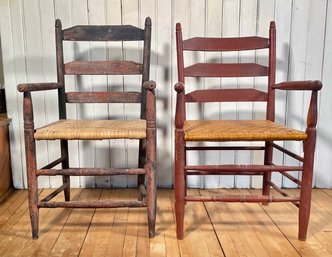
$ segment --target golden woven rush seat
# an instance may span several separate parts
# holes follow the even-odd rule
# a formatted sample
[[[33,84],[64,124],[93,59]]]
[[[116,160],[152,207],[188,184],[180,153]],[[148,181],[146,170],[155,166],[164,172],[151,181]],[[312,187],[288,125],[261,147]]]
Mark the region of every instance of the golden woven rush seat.
[[[196,37],[183,40],[181,24],[176,25],[177,64],[178,68],[178,80],[174,88],[177,93],[175,117],[175,142],[174,177],[176,225],[178,239],[184,239],[184,229],[185,207],[188,202],[254,202],[261,203],[266,205],[271,202],[290,202],[299,208],[299,224],[298,237],[301,241],[306,239],[310,212],[317,116],[317,95],[322,86],[321,81],[301,81],[276,83],[276,32],[275,23],[271,21],[268,39],[260,36],[230,38]],[[277,90],[305,90],[311,93],[305,130],[301,131],[275,123],[275,95]],[[231,187],[238,184],[242,187],[251,187],[250,176],[257,176],[262,178],[262,195],[187,195],[188,176],[196,176],[194,180],[198,181],[198,176],[213,175],[213,177],[202,180],[202,186],[205,181],[213,181],[213,187],[217,185],[214,180],[224,181],[228,180],[229,184],[222,184],[222,186]],[[281,188],[285,179],[295,183],[300,189],[300,196],[291,196]],[[246,120],[238,118],[252,116],[257,111],[256,105],[265,109],[265,120]],[[301,141],[303,145],[303,153],[298,154],[286,148],[293,145],[284,141]],[[268,65],[262,65],[263,59],[259,58],[259,63],[255,63],[257,56],[268,52]],[[273,158],[276,151],[286,156],[282,158]],[[281,195],[273,196],[269,193],[272,188]],[[234,176],[229,179],[220,178],[216,175]],[[253,150],[259,153],[255,157],[251,158]],[[237,117],[232,120],[227,119],[223,120],[224,117]],[[259,86],[249,85],[257,81]],[[223,52],[233,52],[233,56],[227,54]],[[260,90],[264,85],[265,79],[266,89]],[[243,59],[241,51],[246,51]],[[208,52],[208,54],[196,53],[198,52]],[[212,152],[213,158],[207,153]],[[273,172],[280,175],[272,176]],[[264,78],[255,80],[258,76]],[[244,63],[247,59],[252,62]],[[239,175],[247,176],[242,179]],[[187,108],[190,104],[194,108]],[[294,171],[300,173],[295,176]],[[292,162],[288,161],[291,157]]]
[[[262,141],[271,140],[275,141],[280,140],[305,140],[307,137],[307,133],[293,129],[290,129],[282,125],[280,125],[268,120],[188,120],[184,122],[184,137],[186,141]]]
[[[142,139],[146,138],[146,120],[61,120],[40,128],[36,130],[33,137],[37,140],[54,140],[58,139],[75,140],[91,140],[114,139]]]
[[[134,208],[141,207],[146,209],[147,215],[148,233],[149,237],[154,237],[155,233],[156,209],[156,171],[155,167],[156,151],[156,106],[155,91],[156,83],[149,80],[151,47],[151,19],[147,16],[144,29],[128,25],[80,25],[63,29],[60,20],[56,20],[55,27],[57,78],[57,82],[31,83],[18,84],[17,90],[24,93],[23,108],[26,164],[29,194],[29,209],[33,240],[39,237],[39,208],[112,208],[125,207]],[[106,199],[76,200],[70,198],[71,176],[105,176],[105,183],[109,188],[118,186],[117,182],[108,185],[109,177],[118,175],[135,176],[137,183],[137,198],[128,200]],[[110,142],[102,145],[97,143],[82,143],[81,148],[93,147],[95,151],[104,151],[106,155],[96,156],[104,162],[84,162],[74,165],[75,161],[71,163],[70,158],[74,147],[69,154],[69,140],[119,140],[136,140],[131,146],[137,153],[137,159],[133,163],[127,160],[120,163],[110,155],[118,152],[117,148],[123,147],[127,152],[129,142],[120,145]],[[57,90],[58,106],[54,111],[58,113],[59,120],[49,124],[42,124],[40,128],[34,129],[34,110],[32,94],[36,91],[45,91],[47,90]],[[57,140],[48,147],[57,146],[58,141],[60,148],[60,156],[43,167],[37,167],[37,155],[46,154],[36,149],[40,144],[36,144],[36,140]],[[106,48],[102,51],[113,53],[104,55],[105,60],[93,60],[92,54],[80,56],[79,60],[70,60],[66,63],[63,61],[78,56],[68,53],[70,48],[64,46],[82,46],[81,41],[98,41],[103,44],[89,43],[89,53],[100,51],[101,44]],[[38,184],[38,176],[62,176],[62,185],[43,199],[39,199]],[[108,44],[109,40],[122,44],[121,51],[130,51],[128,42],[134,42],[137,55],[122,55],[122,59],[114,55],[118,50],[113,51],[114,44]],[[138,78],[125,85],[121,85],[120,90],[118,81],[127,82],[127,78],[134,75]],[[123,110],[130,111],[131,116],[125,115],[129,120],[118,119],[123,116]],[[54,197],[63,192],[64,200]],[[84,159],[86,155],[78,153],[72,153]],[[108,83],[101,86],[99,82],[99,78]],[[89,80],[84,79],[85,75],[92,76]],[[93,75],[99,75],[97,83]],[[51,149],[52,155],[59,152]],[[137,60],[126,60],[134,56]],[[78,119],[89,115],[89,119]],[[83,56],[87,56],[90,60],[84,60]],[[112,79],[116,76],[123,79]],[[113,107],[120,104],[121,108]],[[95,110],[90,113],[89,108]]]

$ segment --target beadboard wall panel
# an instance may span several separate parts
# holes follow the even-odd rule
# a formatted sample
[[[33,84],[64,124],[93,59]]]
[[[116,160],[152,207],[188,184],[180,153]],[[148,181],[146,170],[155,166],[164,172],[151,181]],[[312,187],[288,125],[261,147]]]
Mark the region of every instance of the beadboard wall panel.
[[[317,139],[314,186],[332,188],[332,131],[331,99],[332,69],[331,47],[332,41],[332,0],[158,0],[2,0],[0,4],[0,20],[1,48],[8,114],[12,119],[10,130],[12,165],[14,184],[15,188],[27,188],[26,178],[22,107],[22,94],[17,92],[16,85],[23,82],[43,82],[56,80],[54,29],[55,18],[60,18],[64,28],[80,24],[131,24],[143,28],[145,16],[150,16],[152,20],[152,49],[150,78],[157,82],[158,161],[157,159],[158,184],[161,188],[173,186],[174,123],[175,95],[173,87],[177,79],[175,32],[175,24],[181,21],[184,38],[197,36],[224,37],[246,36],[251,35],[268,36],[269,22],[275,19],[277,27],[277,81],[321,79],[324,85],[319,97],[319,118]],[[71,166],[112,167],[134,166],[137,162],[137,143],[123,140],[94,142],[82,141],[69,142]],[[122,58],[141,60],[142,56],[138,53],[139,43],[111,43],[85,42],[81,44],[65,42],[65,60],[71,60],[75,58],[91,60]],[[310,92],[276,92],[276,121],[304,130]],[[261,104],[248,104],[240,103],[212,104],[191,105],[188,117],[217,118],[262,118],[265,107]],[[119,76],[83,76],[75,78],[69,75],[65,82],[68,89],[83,88],[87,90],[129,90],[140,81],[139,77],[124,78]],[[80,105],[68,105],[68,118],[116,117],[131,118],[137,116],[135,104],[107,105],[98,104]],[[244,176],[216,176],[198,177],[192,176],[188,181],[189,186],[212,188],[220,187],[235,188],[261,187],[261,178]],[[192,163],[206,162],[211,163],[261,163],[263,158],[262,153],[233,151],[228,153],[190,153],[188,160]],[[56,91],[33,93],[33,100],[36,108],[35,119],[36,127],[58,119]],[[188,56],[188,62],[216,60],[224,62],[235,60],[242,62],[255,61],[267,65],[267,51],[248,51],[243,53],[225,53],[221,54],[197,53]],[[266,83],[265,78],[245,79],[214,79],[202,80],[190,79],[187,86],[191,89],[205,88],[210,83],[217,88],[240,87],[263,88]],[[72,187],[135,187],[136,179],[124,176],[114,177],[73,177],[71,181]],[[41,166],[57,158],[60,153],[57,142],[38,142],[38,165]],[[61,177],[40,177],[40,187],[58,187],[61,183]],[[273,176],[279,185],[290,187],[296,186],[277,174]],[[302,145],[298,143],[287,143],[286,146],[299,154],[302,150]],[[290,164],[294,162],[276,151],[278,161]]]

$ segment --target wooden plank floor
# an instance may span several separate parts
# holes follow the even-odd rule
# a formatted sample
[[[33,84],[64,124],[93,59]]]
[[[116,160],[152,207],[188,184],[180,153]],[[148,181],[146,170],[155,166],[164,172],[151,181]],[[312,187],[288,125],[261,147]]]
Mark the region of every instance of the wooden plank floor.
[[[304,242],[297,240],[297,208],[289,203],[276,203],[265,206],[258,204],[224,203],[190,203],[186,204],[185,225],[185,239],[181,241],[176,240],[173,190],[162,189],[158,191],[158,206],[156,230],[157,234],[155,238],[149,239],[147,235],[147,222],[145,209],[130,209],[126,208],[112,209],[40,209],[40,236],[38,240],[32,240],[28,210],[27,191],[23,190],[14,191],[8,200],[0,205],[0,256],[120,256],[154,256],[186,257],[197,256],[294,256],[332,256],[332,190],[317,189],[313,191],[313,197],[308,239]],[[136,197],[136,189],[72,189],[72,198],[81,200],[98,199],[127,199]],[[188,194],[209,194],[213,193],[256,194],[255,190],[203,190],[191,189]],[[48,194],[51,190],[41,190],[40,195],[42,197]],[[289,190],[289,194],[297,194],[299,190]]]

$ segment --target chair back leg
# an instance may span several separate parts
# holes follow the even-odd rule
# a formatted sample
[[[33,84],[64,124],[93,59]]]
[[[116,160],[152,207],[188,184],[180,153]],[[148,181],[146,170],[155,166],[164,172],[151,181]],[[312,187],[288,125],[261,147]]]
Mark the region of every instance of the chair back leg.
[[[61,152],[61,156],[65,158],[64,159],[62,162],[62,169],[66,169],[69,168],[69,162],[68,145],[68,141],[66,140],[61,140],[60,142]],[[65,201],[70,201],[70,176],[64,175],[62,176],[63,184],[67,186],[65,187],[64,192]]]

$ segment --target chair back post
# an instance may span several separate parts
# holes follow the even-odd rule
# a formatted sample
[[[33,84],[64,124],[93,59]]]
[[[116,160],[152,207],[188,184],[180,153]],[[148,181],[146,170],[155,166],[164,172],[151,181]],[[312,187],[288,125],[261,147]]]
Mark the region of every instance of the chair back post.
[[[150,68],[151,45],[151,28],[152,24],[150,16],[145,19],[144,37],[143,56],[143,63],[142,78],[141,99],[141,113],[140,118],[145,120],[146,116],[146,107],[147,89],[143,86],[144,82],[148,81],[149,79],[150,71],[149,66]]]
[[[143,59],[143,73],[142,75],[143,83],[149,80],[149,74],[150,70],[149,69],[150,65],[151,45],[151,26],[152,26],[150,17],[147,17],[145,20],[144,40]]]
[[[183,51],[183,47],[182,30],[181,25],[182,24],[178,23],[176,25],[176,39],[177,53],[177,57],[178,75],[178,81],[184,84],[185,83],[184,74],[184,66]]]
[[[268,94],[267,111],[266,115],[268,120],[274,121],[275,119],[275,91],[273,87],[275,83],[276,58],[276,28],[275,23],[273,20],[270,24],[269,35],[269,63],[268,90]]]
[[[55,32],[56,48],[56,52],[57,74],[57,80],[62,86],[62,87],[58,89],[59,117],[61,119],[66,119],[66,104],[65,89],[64,68],[63,47],[63,37],[62,26],[61,22],[58,18],[55,23]]]
[[[175,120],[175,124],[177,129],[183,129],[184,121],[186,120],[185,99],[185,88],[184,83],[185,85],[184,70],[183,48],[182,28],[180,23],[176,23],[176,36],[177,56],[178,78],[178,82],[180,82],[175,85],[175,89],[177,92],[177,102]]]

